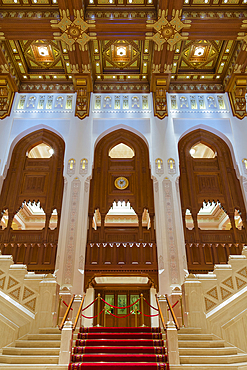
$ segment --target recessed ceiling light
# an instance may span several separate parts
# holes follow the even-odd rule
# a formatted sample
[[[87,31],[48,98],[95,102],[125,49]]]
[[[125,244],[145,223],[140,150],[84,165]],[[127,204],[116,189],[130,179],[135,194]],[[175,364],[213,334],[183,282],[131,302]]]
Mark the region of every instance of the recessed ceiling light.
[[[190,78],[190,76],[186,76],[186,78]]]
[[[191,148],[189,152],[190,152],[191,155],[195,154],[196,150],[193,148]]]
[[[63,49],[63,52],[66,53],[68,51],[65,49]]]
[[[228,52],[230,51],[227,47],[226,52],[226,53],[230,53]],[[247,0],[246,0],[246,1],[247,1]]]
[[[247,0],[244,0],[243,3],[247,3]]]
[[[69,76],[70,80],[72,77],[73,76]]]
[[[116,77],[117,76],[113,76],[114,80]]]
[[[129,0],[129,3],[132,3],[132,0]]]
[[[20,63],[18,63],[20,67],[21,65],[23,64],[19,62]]]
[[[96,47],[95,52],[96,53],[98,53],[98,49]]]
[[[57,0],[53,0],[54,5],[56,2],[57,4]]]
[[[221,77],[219,76],[218,74],[216,77],[217,79]]]
[[[35,4],[36,2],[37,4],[37,0],[33,0]]]
[[[147,47],[144,51],[145,51],[146,54],[148,51]]]
[[[17,0],[14,0],[14,3],[17,3]]]
[[[129,78],[130,78],[130,76],[126,76]]]
[[[204,76],[201,76],[202,79],[204,79]]]
[[[99,63],[97,61],[96,66],[99,66]]]
[[[148,0],[149,5],[151,2],[152,4],[152,0]]]
[[[144,80],[146,77],[147,76],[143,76]]]
[[[109,0],[109,3],[113,3],[113,0]]]
[[[172,74],[171,78],[175,78],[174,74],[173,76]]]
[[[16,53],[18,51],[15,49],[13,49],[13,52]]]
[[[67,66],[69,66],[69,63],[66,63]]]
[[[229,0],[224,0],[224,3],[227,3],[228,1]]]
[[[54,149],[50,148],[52,149],[49,149],[49,152],[52,156],[54,153]]]
[[[205,3],[208,3],[209,0],[205,0]]]
[[[176,66],[176,63],[175,63],[172,65]]]
[[[100,77],[101,76],[97,76],[98,80]]]
[[[185,0],[186,5],[188,2],[189,4],[189,0]]]
[[[144,66],[147,66],[147,63],[144,63]]]
[[[56,79],[58,77],[56,76],[52,76]]]
[[[224,63],[222,61],[221,66],[224,66]]]
[[[22,77],[27,78],[27,76],[25,75]]]
[[[39,78],[42,78],[42,76],[39,76]]]
[[[179,51],[179,49],[176,49],[177,54]]]
[[[89,3],[92,4],[93,4],[93,0],[90,0]]]

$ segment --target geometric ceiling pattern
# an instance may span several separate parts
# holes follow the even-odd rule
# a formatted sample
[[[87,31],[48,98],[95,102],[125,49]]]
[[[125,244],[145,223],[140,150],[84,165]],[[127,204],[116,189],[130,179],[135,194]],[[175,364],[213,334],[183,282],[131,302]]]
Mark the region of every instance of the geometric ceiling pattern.
[[[166,92],[228,92],[234,113],[237,117],[242,118],[246,115],[246,102],[245,97],[247,82],[247,0],[147,0],[0,0],[0,71],[3,78],[1,82],[0,113],[2,118],[8,114],[15,91],[40,91],[49,92],[62,91],[66,92],[77,91],[78,101],[77,115],[82,118],[86,115],[90,92],[153,92],[155,114],[160,118],[167,116]]]

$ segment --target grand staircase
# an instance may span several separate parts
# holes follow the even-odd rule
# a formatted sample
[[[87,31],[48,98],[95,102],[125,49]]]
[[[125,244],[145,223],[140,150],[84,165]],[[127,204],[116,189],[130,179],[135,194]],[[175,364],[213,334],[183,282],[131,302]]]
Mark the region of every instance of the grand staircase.
[[[93,327],[89,328],[80,328],[72,356],[72,361],[69,366],[69,370],[85,369],[96,370],[127,370],[139,370],[143,369],[152,370],[164,370],[169,369],[161,332],[159,328],[152,328],[148,327],[138,328],[129,327],[115,328],[108,327],[104,328],[98,327]]]
[[[202,333],[201,329],[183,328],[179,332],[178,337],[180,361],[180,365],[176,366],[171,366],[171,370],[224,370],[222,369],[231,370],[247,370],[247,354],[241,350],[225,341],[213,334],[206,334]]]
[[[53,328],[48,328],[40,330],[38,334],[28,334],[14,342],[15,343],[2,349],[2,353],[0,357],[0,370],[36,370],[40,369],[45,370],[52,370],[56,369],[63,370],[68,370],[67,366],[58,365],[61,336],[59,329]]]

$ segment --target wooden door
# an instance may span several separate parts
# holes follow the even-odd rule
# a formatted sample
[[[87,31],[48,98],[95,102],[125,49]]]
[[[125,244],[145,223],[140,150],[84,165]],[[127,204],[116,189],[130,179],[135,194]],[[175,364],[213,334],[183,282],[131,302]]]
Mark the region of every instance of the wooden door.
[[[105,306],[107,311],[105,315],[105,326],[110,327],[135,327],[135,306],[137,310],[141,310],[140,300],[136,305],[134,305],[128,308],[123,308],[129,306],[138,300],[142,292],[146,300],[149,302],[150,298],[149,289],[133,288],[124,289],[116,288],[111,288],[109,289],[105,288],[100,288],[95,290],[96,297],[100,293],[101,297],[107,302],[111,305],[117,307],[123,307],[122,309],[114,308],[108,305],[101,301],[100,312]],[[144,301],[144,314],[148,315],[150,312],[149,306]],[[144,323],[147,327],[151,325],[150,318],[148,317],[144,317]],[[137,326],[141,326],[141,315],[139,312],[137,315]],[[104,313],[102,313],[100,317],[100,325],[104,327]],[[97,305],[95,305],[94,317],[97,315]],[[97,325],[97,319],[94,320],[94,325]]]

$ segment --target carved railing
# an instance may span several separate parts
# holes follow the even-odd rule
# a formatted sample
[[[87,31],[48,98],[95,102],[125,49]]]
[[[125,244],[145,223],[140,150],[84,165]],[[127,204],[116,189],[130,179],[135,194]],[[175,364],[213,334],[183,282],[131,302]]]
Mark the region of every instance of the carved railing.
[[[149,276],[157,285],[157,258],[156,243],[120,243],[115,242],[111,243],[91,243],[87,244],[86,257],[86,282],[96,274],[100,272],[117,273],[120,271],[125,271],[131,274],[142,274],[146,272]]]
[[[186,247],[188,266],[189,272],[194,273],[204,273],[209,271],[213,271],[215,264],[227,264],[229,255],[240,255],[242,251],[244,244],[240,243],[186,243]]]
[[[12,255],[13,259],[16,264],[22,264],[27,265],[28,271],[33,271],[41,273],[50,273],[54,272],[55,266],[57,247],[57,243],[0,243],[0,249],[3,255]]]

